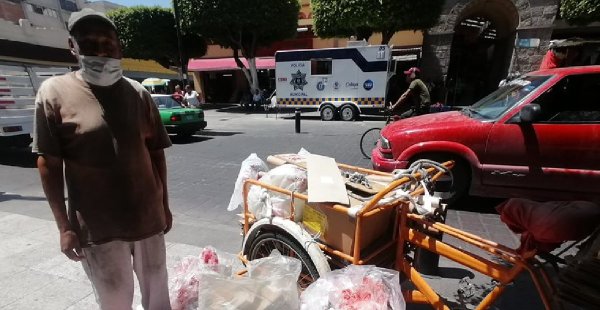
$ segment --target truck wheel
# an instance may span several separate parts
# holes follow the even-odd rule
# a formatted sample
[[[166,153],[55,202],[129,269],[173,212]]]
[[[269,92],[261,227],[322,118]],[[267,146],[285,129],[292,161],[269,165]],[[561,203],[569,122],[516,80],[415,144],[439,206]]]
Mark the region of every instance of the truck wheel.
[[[343,106],[340,110],[340,118],[344,121],[351,121],[355,120],[358,113],[354,107],[350,105],[345,105],[347,106]]]
[[[454,160],[455,164],[453,170],[451,168],[453,179],[448,176],[444,176],[436,182],[435,191],[442,199],[442,201],[451,207],[458,200],[467,194],[471,184],[471,172],[468,163],[461,159],[453,156],[449,156],[432,154],[430,155],[425,155],[416,159],[429,159],[441,163],[450,160]]]
[[[335,110],[333,106],[325,106],[321,108],[320,115],[322,120],[325,121],[330,121],[334,119],[335,117]]]

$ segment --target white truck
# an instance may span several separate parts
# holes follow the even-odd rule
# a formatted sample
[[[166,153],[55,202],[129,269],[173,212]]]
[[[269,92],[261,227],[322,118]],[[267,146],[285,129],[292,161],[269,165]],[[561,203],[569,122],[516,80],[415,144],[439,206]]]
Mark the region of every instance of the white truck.
[[[364,45],[339,48],[304,50],[279,51],[275,54],[276,68],[276,81],[277,105],[284,108],[317,109],[320,113],[322,120],[329,121],[338,117],[345,121],[350,121],[355,119],[362,113],[369,109],[381,109],[385,107],[388,80],[390,76],[391,53],[387,45],[368,46]]]
[[[34,66],[12,63],[0,63],[0,146],[21,146],[28,145],[31,141],[31,135],[33,131],[33,126],[35,107],[35,95],[41,84],[44,80],[52,76],[63,74],[70,71],[68,67],[48,67]]]

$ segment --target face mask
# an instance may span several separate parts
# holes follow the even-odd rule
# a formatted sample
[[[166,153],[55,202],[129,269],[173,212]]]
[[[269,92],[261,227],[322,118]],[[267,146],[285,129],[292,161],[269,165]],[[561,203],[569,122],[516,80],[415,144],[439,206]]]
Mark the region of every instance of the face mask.
[[[99,86],[109,86],[114,84],[122,78],[121,60],[107,57],[91,56],[87,56],[79,54],[79,48],[76,44],[76,42],[73,38],[73,42],[75,46],[75,55],[78,59],[81,70],[80,70],[82,78],[88,83]]]
[[[94,85],[103,86],[109,86],[114,84],[122,78],[121,60],[107,57],[89,56],[80,55],[79,60],[82,78],[87,82]]]

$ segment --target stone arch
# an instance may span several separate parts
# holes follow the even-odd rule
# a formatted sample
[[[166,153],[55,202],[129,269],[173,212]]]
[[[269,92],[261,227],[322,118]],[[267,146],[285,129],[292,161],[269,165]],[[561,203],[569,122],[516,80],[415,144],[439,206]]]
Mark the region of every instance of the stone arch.
[[[458,16],[455,28],[463,20],[470,17],[477,16],[485,18],[491,21],[496,26],[498,37],[503,37],[512,33],[516,30],[520,22],[520,16],[517,8],[511,0],[474,0],[470,2],[463,8]]]
[[[448,102],[452,104],[465,105],[471,104],[496,88],[500,80],[506,76],[513,52],[516,31],[521,21],[521,16],[513,0],[472,0],[463,5],[460,10],[451,13],[455,14],[452,41],[446,79],[446,84],[448,88]],[[461,6],[455,6],[456,10]]]

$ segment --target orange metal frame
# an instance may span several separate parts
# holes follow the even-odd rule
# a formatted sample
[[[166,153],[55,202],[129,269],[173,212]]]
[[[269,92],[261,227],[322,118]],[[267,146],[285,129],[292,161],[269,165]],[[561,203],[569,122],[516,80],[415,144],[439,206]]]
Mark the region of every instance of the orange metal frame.
[[[488,309],[503,293],[507,285],[515,280],[522,272],[527,271],[531,277],[546,309],[552,309],[551,298],[555,290],[548,276],[543,269],[536,267],[535,252],[520,255],[513,249],[439,222],[433,222],[421,216],[409,212],[409,204],[403,201],[399,201],[382,206],[378,206],[379,201],[398,187],[412,180],[408,176],[392,182],[372,198],[356,216],[355,220],[356,226],[352,256],[321,243],[317,242],[321,249],[328,254],[356,265],[369,264],[381,255],[395,251],[395,269],[403,273],[415,286],[417,290],[403,291],[404,297],[407,303],[429,304],[435,309],[449,309],[442,299],[421,276],[412,264],[412,260],[405,251],[405,245],[410,244],[438,254],[496,280],[498,284],[480,303],[476,309]],[[362,257],[361,234],[364,219],[391,208],[395,208],[397,217],[394,223],[394,233],[391,240],[370,253],[367,257]],[[308,202],[308,196],[250,179],[245,182],[243,187],[244,203],[244,221],[243,230],[246,237],[251,225],[250,221],[255,218],[248,210],[247,194],[251,185],[255,185]],[[466,250],[460,249],[425,234],[425,230],[440,232],[474,246],[507,263],[510,267],[497,263]],[[390,174],[342,164],[337,164],[341,169],[382,176],[392,176]],[[340,216],[349,216],[347,207],[340,205],[328,205]],[[423,188],[419,186],[410,195],[417,196],[423,194]],[[431,179],[435,181],[442,176],[444,172],[437,172]],[[454,163],[450,161],[443,164],[446,168],[452,168]],[[294,219],[294,207],[292,198],[291,214],[290,219]],[[431,174],[435,172],[435,168],[429,168],[426,173]],[[418,180],[423,177],[418,173],[412,176]]]

